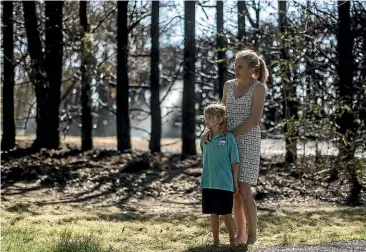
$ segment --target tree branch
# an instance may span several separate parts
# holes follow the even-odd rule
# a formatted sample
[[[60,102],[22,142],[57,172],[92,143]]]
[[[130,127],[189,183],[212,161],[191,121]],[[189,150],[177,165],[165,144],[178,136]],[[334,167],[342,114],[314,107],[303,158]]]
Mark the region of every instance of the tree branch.
[[[247,4],[246,6],[246,1],[244,1],[244,9],[246,13],[245,14],[248,18],[249,21],[252,27],[256,27],[256,24],[251,17],[249,12],[248,9]],[[243,14],[245,13],[240,13],[241,15],[245,15]]]
[[[116,12],[117,8],[116,6],[113,10],[112,8],[112,11],[107,14],[98,24],[92,31],[91,33],[94,33],[101,25],[109,16],[115,12]]]
[[[129,26],[128,31],[130,33],[142,20],[151,15],[151,12],[148,12],[143,15],[133,23]]]

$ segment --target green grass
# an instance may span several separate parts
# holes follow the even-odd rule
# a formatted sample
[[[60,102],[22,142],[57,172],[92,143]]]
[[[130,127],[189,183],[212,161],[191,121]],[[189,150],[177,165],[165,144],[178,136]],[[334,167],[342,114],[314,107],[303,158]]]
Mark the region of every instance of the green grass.
[[[218,248],[210,246],[211,236],[208,217],[199,214],[161,215],[141,215],[130,213],[123,213],[116,208],[110,208],[94,210],[60,206],[56,208],[41,208],[35,211],[29,206],[22,205],[3,209],[1,215],[1,225],[2,247],[4,252],[79,252],[156,251],[231,251],[227,245]],[[260,213],[258,223],[258,229],[259,241],[257,246],[264,247],[275,245],[306,244],[317,244],[336,241],[347,240],[366,239],[366,207],[351,208],[341,207],[330,207],[332,208],[308,209],[300,211],[294,210],[284,210],[273,213]],[[228,237],[222,223],[221,242],[228,243]],[[236,251],[243,251],[241,247]]]

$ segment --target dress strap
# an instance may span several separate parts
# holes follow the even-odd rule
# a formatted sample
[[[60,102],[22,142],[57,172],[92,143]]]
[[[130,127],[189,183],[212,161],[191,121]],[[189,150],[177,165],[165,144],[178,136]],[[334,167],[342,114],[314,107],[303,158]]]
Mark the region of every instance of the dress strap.
[[[230,85],[229,86],[232,92],[233,92],[233,88],[235,84],[236,79],[233,79],[230,81]]]
[[[254,92],[254,90],[256,86],[261,84],[261,82],[256,80],[252,86],[251,85],[250,91],[253,92]]]
[[[235,79],[233,79],[230,81],[230,85],[232,88],[235,83]]]

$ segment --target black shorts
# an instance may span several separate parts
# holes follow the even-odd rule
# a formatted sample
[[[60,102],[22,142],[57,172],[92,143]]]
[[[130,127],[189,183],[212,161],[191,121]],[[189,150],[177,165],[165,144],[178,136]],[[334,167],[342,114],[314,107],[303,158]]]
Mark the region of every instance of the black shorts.
[[[221,215],[230,214],[232,213],[233,203],[233,192],[224,190],[214,189],[203,188],[202,191],[202,212],[205,214],[214,214]]]

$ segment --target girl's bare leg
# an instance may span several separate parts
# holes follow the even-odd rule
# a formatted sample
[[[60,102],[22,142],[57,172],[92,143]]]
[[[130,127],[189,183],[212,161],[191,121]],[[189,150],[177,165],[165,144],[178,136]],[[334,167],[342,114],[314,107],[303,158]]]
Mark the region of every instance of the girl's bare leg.
[[[243,202],[239,193],[235,193],[237,194],[234,194],[234,201],[233,207],[235,220],[236,226],[236,235],[235,242],[238,243],[245,243],[247,239],[246,226],[246,221],[243,208]]]
[[[211,226],[213,237],[213,241],[214,245],[218,245],[219,243],[219,215],[213,214],[210,215],[210,220]]]
[[[225,214],[227,215],[223,215],[224,221],[227,231],[229,235],[229,239],[230,245],[234,245],[235,243],[235,235],[233,219],[231,214]]]
[[[246,220],[248,224],[248,233],[247,244],[253,244],[256,242],[257,236],[257,207],[251,191],[251,185],[249,184],[243,183],[239,183],[240,194],[243,201],[243,207]]]

